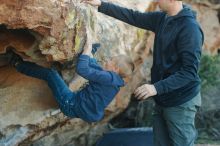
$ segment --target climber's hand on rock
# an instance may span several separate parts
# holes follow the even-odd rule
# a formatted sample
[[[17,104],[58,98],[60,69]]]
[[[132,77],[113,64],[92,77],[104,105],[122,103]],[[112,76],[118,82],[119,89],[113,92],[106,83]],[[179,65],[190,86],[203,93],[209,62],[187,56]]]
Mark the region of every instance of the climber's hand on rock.
[[[93,6],[100,6],[101,4],[101,0],[81,0],[81,2],[89,4]]]
[[[149,97],[157,95],[157,92],[155,87],[154,86],[154,85],[149,84],[145,84],[141,86],[136,89],[134,93],[135,97],[139,100],[143,100],[149,98]]]

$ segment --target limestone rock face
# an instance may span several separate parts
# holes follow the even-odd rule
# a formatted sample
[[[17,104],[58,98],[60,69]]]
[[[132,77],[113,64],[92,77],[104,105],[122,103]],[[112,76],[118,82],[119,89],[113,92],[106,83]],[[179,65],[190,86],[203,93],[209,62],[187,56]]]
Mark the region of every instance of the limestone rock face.
[[[93,36],[92,42],[100,42],[102,46],[95,56],[101,64],[108,58],[119,54],[123,54],[129,56],[133,59],[135,66],[135,71],[130,81],[119,93],[106,110],[105,117],[101,122],[89,124],[79,119],[67,119],[60,111],[46,82],[25,76],[19,73],[13,68],[6,65],[0,67],[0,142],[0,146],[28,145],[41,146],[57,146],[64,145],[91,146],[103,132],[108,130],[108,122],[114,117],[122,112],[127,106],[130,100],[131,94],[137,86],[144,82],[149,82],[150,69],[152,62],[152,46],[154,37],[153,33],[133,27],[97,12],[96,8],[80,3],[80,0],[46,0],[42,1],[36,0],[0,0],[0,54],[5,53],[7,48],[12,48],[26,60],[48,67],[55,62],[59,64],[63,78],[69,86],[71,90],[75,91],[82,87],[86,81],[75,73],[75,67],[77,59],[77,55],[82,51],[88,34]],[[219,9],[206,4],[193,4],[193,8],[198,11],[199,19],[204,30],[206,37],[205,45],[204,49],[208,52],[216,54],[220,47],[219,40],[220,28],[218,20],[219,13]],[[131,0],[127,1],[121,0],[110,0],[113,2],[131,8],[137,9],[141,11],[152,11],[156,9],[156,5],[147,0]]]
[[[5,53],[7,49],[11,48],[23,57],[23,59],[48,67],[56,61],[61,66],[60,70],[64,79],[71,89],[75,91],[82,87],[85,82],[84,79],[76,75],[75,70],[77,55],[81,52],[88,34],[93,36],[93,42],[100,42],[102,46],[95,57],[102,63],[106,58],[120,54],[124,54],[132,57],[136,62],[137,68],[141,62],[138,62],[138,55],[137,51],[140,47],[136,47],[136,51],[132,51],[139,41],[144,35],[144,31],[128,25],[101,14],[94,8],[81,3],[80,0],[47,0],[43,1],[33,0],[26,0],[22,1],[16,0],[0,0],[0,54]],[[58,146],[67,144],[81,146],[89,145],[93,144],[97,136],[107,129],[107,122],[126,108],[130,99],[130,95],[146,74],[136,70],[137,77],[131,80],[129,84],[121,90],[115,99],[107,109],[105,117],[101,122],[92,124],[86,123],[78,119],[69,119],[60,112],[51,92],[46,83],[40,80],[28,77],[17,72],[14,68],[7,65],[0,66],[0,125],[0,145],[12,146],[15,145],[49,145]],[[150,1],[128,1],[125,5],[143,11],[149,7]],[[113,1],[121,5],[123,1],[115,1]]]
[[[207,3],[207,2],[205,3],[196,3],[192,4],[192,8],[197,11],[198,17],[198,21],[199,21],[204,32],[205,38],[204,47],[204,51],[207,53],[216,55],[220,49],[220,4],[215,5],[211,3]]]
[[[83,45],[83,40],[85,35],[86,21],[85,19],[86,11],[78,7],[79,1],[55,1],[51,0],[41,1],[30,0],[21,1],[17,0],[11,1],[1,0],[1,7],[0,11],[1,23],[2,24],[6,25],[8,29],[27,29],[31,31],[36,38],[38,42],[36,47],[41,50],[41,53],[47,56],[49,60],[61,60],[73,58],[76,53],[80,51],[80,50]],[[24,51],[29,50],[31,46],[25,46],[25,48],[19,48],[16,46],[19,51]]]

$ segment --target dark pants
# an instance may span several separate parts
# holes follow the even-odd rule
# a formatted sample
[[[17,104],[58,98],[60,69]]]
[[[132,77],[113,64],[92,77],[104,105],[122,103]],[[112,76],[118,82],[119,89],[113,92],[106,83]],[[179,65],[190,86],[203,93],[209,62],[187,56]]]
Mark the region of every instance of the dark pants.
[[[197,131],[194,124],[195,116],[197,111],[197,107],[201,106],[201,95],[199,94],[196,96],[191,100],[181,105],[175,107],[171,107],[167,108],[156,105],[155,107],[153,116],[154,120],[153,124],[154,140],[154,146],[194,146],[194,143],[197,137]]]
[[[76,114],[74,108],[75,100],[75,96],[76,94],[70,90],[64,81],[60,76],[56,70],[49,68],[45,68],[34,63],[24,61],[16,66],[17,71],[26,75],[29,76],[46,81],[52,92],[62,112],[66,115],[70,117],[76,117]]]

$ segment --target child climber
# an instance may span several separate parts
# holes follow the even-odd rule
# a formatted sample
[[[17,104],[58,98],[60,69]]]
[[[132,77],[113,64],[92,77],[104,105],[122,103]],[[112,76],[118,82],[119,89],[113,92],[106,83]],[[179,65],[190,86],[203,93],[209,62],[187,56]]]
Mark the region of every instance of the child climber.
[[[8,50],[6,54],[0,55],[0,57],[8,57],[9,63],[16,68],[17,71],[24,74],[28,76],[34,77],[46,81],[52,92],[62,112],[67,116],[73,118],[80,118],[85,121],[90,122],[94,122],[98,121],[102,119],[104,115],[104,110],[110,103],[119,91],[120,87],[124,86],[125,82],[129,77],[132,73],[134,68],[132,61],[128,57],[121,55],[113,58],[107,62],[104,69],[100,66],[92,56],[93,56],[91,52],[95,51],[87,38],[87,42],[84,49],[82,53],[79,57],[76,69],[76,72],[81,76],[89,81],[89,84],[81,90],[76,92],[72,92],[68,87],[60,76],[57,71],[51,68],[45,68],[34,63],[23,61],[22,58],[11,50]]]

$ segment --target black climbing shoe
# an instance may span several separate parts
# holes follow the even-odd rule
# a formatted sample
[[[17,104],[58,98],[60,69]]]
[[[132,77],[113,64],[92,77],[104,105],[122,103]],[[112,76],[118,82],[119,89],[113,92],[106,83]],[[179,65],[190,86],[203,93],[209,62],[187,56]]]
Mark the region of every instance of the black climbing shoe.
[[[3,54],[0,54],[0,67],[8,65],[10,61],[11,57],[12,56],[6,53]]]
[[[10,58],[9,59],[9,64],[14,67],[15,67],[22,62],[23,62],[23,59],[11,49],[9,49],[8,51],[7,49],[6,56],[7,54]]]

